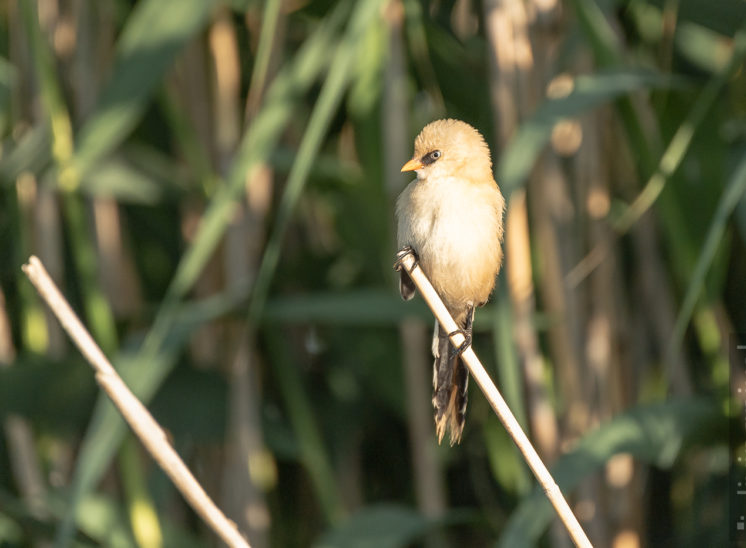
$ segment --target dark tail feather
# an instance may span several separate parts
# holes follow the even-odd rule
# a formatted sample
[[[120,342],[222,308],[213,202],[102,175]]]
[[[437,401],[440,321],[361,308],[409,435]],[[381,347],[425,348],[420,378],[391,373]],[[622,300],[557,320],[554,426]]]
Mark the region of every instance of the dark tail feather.
[[[400,281],[399,283],[400,293],[402,297],[405,301],[412,299],[415,293],[415,286],[408,273],[402,268],[400,275]]]
[[[451,357],[449,336],[436,321],[436,325],[433,340],[433,353],[435,358],[433,368],[433,379],[434,389],[432,401],[435,411],[436,432],[440,444],[447,428],[450,430],[450,444],[453,445],[461,441],[464,426],[468,392],[468,370],[457,356]],[[466,330],[470,328],[473,315],[473,309],[460,324],[461,328]]]

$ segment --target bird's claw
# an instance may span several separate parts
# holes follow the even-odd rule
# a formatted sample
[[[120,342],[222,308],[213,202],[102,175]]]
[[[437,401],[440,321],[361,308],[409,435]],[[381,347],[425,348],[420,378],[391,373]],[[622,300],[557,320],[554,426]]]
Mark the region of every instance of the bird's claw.
[[[471,346],[472,340],[471,334],[466,332],[461,329],[457,329],[448,334],[449,340],[454,334],[461,333],[464,337],[464,341],[457,347],[451,346],[449,350],[449,357],[452,359],[456,357],[460,356]]]
[[[411,273],[418,265],[418,257],[414,249],[410,246],[406,246],[398,251],[396,255],[396,259],[394,265],[394,271],[401,271],[403,267],[403,259],[408,255],[413,255],[414,261],[411,267],[406,272]]]

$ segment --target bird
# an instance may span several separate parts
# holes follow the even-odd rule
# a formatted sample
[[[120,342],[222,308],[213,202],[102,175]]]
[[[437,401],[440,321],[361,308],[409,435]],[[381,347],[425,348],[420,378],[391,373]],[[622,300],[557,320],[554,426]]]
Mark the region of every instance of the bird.
[[[433,402],[436,433],[440,445],[447,429],[450,433],[450,446],[461,442],[467,404],[468,370],[459,357],[471,343],[474,309],[486,303],[494,287],[503,259],[502,247],[505,200],[493,176],[490,150],[481,133],[469,124],[455,119],[442,119],[427,124],[415,139],[413,157],[401,167],[402,172],[415,171],[416,179],[409,183],[399,196],[396,203],[398,258],[413,252],[417,264],[425,273],[465,337],[464,344],[454,349],[445,331],[436,319],[432,342],[433,364]],[[398,261],[400,294],[404,300],[413,299],[415,286]]]

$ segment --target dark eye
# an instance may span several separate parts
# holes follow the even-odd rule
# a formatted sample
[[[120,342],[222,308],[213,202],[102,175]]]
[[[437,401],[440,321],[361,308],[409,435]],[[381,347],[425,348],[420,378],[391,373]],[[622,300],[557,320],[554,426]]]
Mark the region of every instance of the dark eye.
[[[426,166],[431,164],[441,157],[441,151],[435,150],[428,153],[422,157],[421,162]]]

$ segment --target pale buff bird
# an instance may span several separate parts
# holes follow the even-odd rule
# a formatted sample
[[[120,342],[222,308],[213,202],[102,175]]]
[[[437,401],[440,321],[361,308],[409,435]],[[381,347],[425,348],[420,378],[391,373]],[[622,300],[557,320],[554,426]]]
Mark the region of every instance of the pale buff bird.
[[[468,371],[458,356],[471,344],[472,325],[475,307],[485,304],[494,286],[502,262],[502,247],[504,199],[493,177],[489,149],[481,134],[469,124],[452,118],[429,123],[415,139],[413,158],[403,166],[402,171],[416,171],[417,178],[408,185],[398,198],[396,209],[398,224],[398,244],[400,249],[412,248],[418,258],[418,262],[467,339],[460,349],[452,349],[447,335],[436,320],[432,348],[435,359],[433,369],[435,422],[439,443],[448,427],[451,445],[460,442],[464,426],[467,401]],[[401,295],[406,301],[413,297],[415,288],[409,276],[402,270],[400,280]]]

